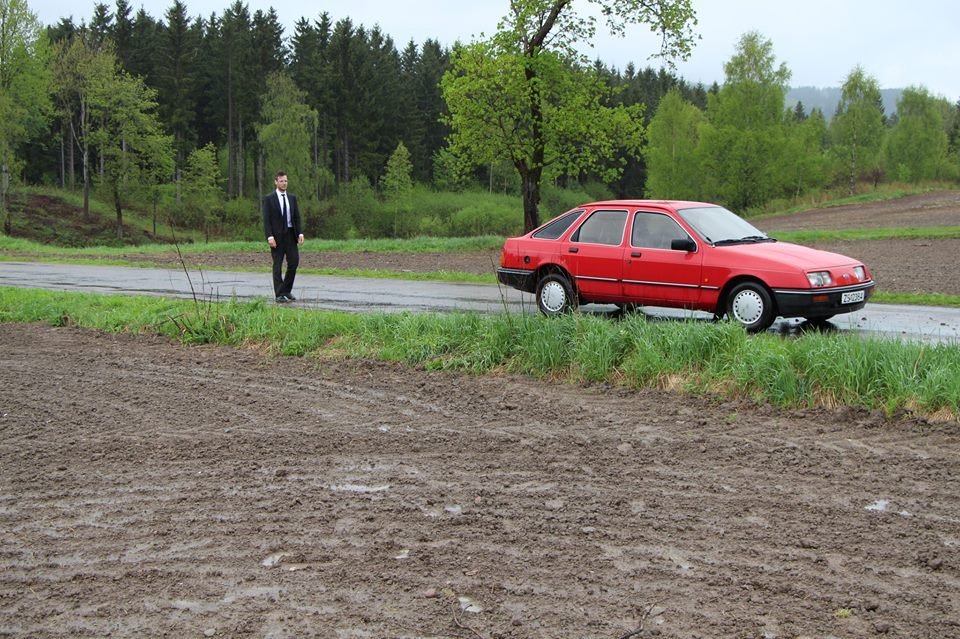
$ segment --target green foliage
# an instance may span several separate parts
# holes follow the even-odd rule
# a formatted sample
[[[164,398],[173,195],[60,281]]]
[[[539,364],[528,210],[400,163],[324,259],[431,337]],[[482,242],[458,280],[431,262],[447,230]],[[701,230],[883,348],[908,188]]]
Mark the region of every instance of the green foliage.
[[[381,187],[386,205],[392,210],[394,219],[393,232],[393,237],[410,236],[415,229],[408,219],[411,211],[411,197],[413,189],[412,168],[409,152],[401,141],[387,162],[385,173],[381,180]]]
[[[867,73],[858,65],[848,76],[842,87],[841,101],[829,127],[830,151],[837,163],[836,173],[847,182],[852,195],[857,180],[869,171],[877,168],[885,131],[884,127],[881,97],[877,80]]]
[[[725,66],[726,81],[718,94],[708,96],[707,123],[701,130],[701,142],[698,152],[703,173],[702,198],[722,203],[735,210],[742,210],[762,205],[785,190],[787,181],[781,166],[787,147],[787,138],[784,126],[784,98],[790,74],[785,65],[776,66],[772,43],[755,32],[749,32],[740,39],[736,53]]]
[[[623,165],[612,160],[619,154],[637,155],[643,138],[642,105],[607,105],[608,89],[602,76],[588,69],[585,59],[575,51],[577,43],[594,36],[596,19],[575,14],[571,3],[554,0],[523,0],[511,3],[511,11],[492,38],[460,47],[454,54],[451,68],[444,76],[440,86],[450,114],[444,118],[451,129],[450,143],[455,156],[468,158],[477,165],[490,165],[507,156],[521,177],[524,202],[524,231],[539,226],[540,185],[546,171],[558,176],[592,172],[609,181],[620,175]],[[631,0],[612,2],[598,0],[612,33],[622,33],[627,24],[646,23],[664,34],[662,53],[689,54],[695,17],[689,0],[642,2]]]
[[[821,111],[815,110],[813,114],[801,120],[788,119],[786,123],[786,140],[783,154],[778,165],[783,175],[785,193],[789,193],[796,197],[821,187],[826,183],[828,167],[825,151],[825,142],[827,134],[827,125]]]
[[[577,314],[551,319],[531,315],[429,314],[406,313],[362,315],[289,309],[263,303],[217,303],[0,288],[0,322],[46,322],[104,330],[164,334],[188,343],[267,344],[275,352],[290,355],[347,356],[380,358],[435,369],[454,369],[480,373],[505,371],[553,380],[576,382],[600,381],[635,388],[659,388],[751,398],[783,407],[814,406],[863,406],[890,414],[904,410],[941,418],[960,420],[960,349],[956,345],[915,343],[816,333],[786,339],[772,334],[750,335],[731,322],[651,321],[636,313],[619,321]]]
[[[211,143],[201,148],[193,150],[188,157],[181,182],[185,216],[184,223],[199,223],[206,230],[212,222],[225,219],[222,200],[222,191],[219,185],[220,177],[215,148]]]
[[[267,79],[261,113],[262,123],[258,132],[258,139],[262,147],[271,184],[275,171],[282,170],[288,174],[292,192],[302,193],[301,199],[306,200],[314,195],[314,190],[308,187],[314,183],[316,178],[311,157],[312,146],[311,141],[318,126],[318,113],[306,105],[306,94],[298,88],[290,77],[283,73],[273,73]]]
[[[543,187],[542,192],[544,214],[541,222],[545,222],[565,212],[582,205],[587,202],[597,199],[592,195],[575,188],[563,188],[547,184]]]
[[[888,166],[892,167],[899,181],[912,182],[931,180],[941,178],[947,163],[948,138],[938,101],[924,89],[911,87],[904,90],[897,107],[897,121],[889,133],[885,149]]]
[[[97,149],[100,156],[106,162],[106,179],[111,188],[119,215],[120,199],[128,181],[140,180],[145,183],[169,179],[173,168],[172,139],[164,133],[156,114],[155,91],[147,87],[141,79],[107,66],[104,73],[98,73],[89,77],[89,104],[92,126],[89,140]]]
[[[701,198],[702,175],[698,162],[697,149],[700,142],[700,130],[705,118],[700,110],[683,99],[678,90],[672,89],[661,100],[648,128],[648,142],[645,153],[649,174],[646,186],[647,197],[696,200]]]
[[[42,134],[46,130],[47,119],[51,114],[49,95],[50,78],[47,63],[48,49],[41,25],[36,16],[29,8],[25,0],[0,0],[0,166],[5,167],[7,177],[19,175],[23,159],[18,157],[19,145]],[[3,209],[5,193],[0,193],[0,209]]]
[[[349,183],[341,186],[339,193],[334,199],[334,207],[337,212],[351,219],[347,237],[355,235],[359,237],[383,237],[389,234],[390,220],[376,196],[375,192],[369,180],[360,175]]]

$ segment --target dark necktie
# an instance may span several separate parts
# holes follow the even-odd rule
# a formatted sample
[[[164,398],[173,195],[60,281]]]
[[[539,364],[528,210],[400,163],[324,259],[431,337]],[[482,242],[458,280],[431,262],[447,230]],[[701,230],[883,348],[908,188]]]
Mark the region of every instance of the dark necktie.
[[[282,193],[282,214],[285,220],[288,227],[290,226],[289,214],[288,211],[286,195],[285,193]]]

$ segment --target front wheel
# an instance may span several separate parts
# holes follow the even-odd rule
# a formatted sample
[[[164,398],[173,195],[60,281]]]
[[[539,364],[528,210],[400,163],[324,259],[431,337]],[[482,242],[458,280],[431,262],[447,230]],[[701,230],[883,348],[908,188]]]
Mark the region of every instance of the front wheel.
[[[554,317],[571,311],[576,305],[576,301],[571,284],[565,276],[557,273],[552,273],[539,280],[536,293],[538,308],[546,317]]]
[[[741,324],[749,332],[754,333],[764,331],[773,323],[774,317],[772,299],[766,288],[759,284],[751,282],[745,282],[734,287],[727,299],[727,317]]]

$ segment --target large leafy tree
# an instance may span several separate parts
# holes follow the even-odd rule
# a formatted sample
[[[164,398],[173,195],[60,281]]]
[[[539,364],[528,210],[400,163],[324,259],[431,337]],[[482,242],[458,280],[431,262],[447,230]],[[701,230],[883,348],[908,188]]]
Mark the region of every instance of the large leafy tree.
[[[607,88],[596,72],[588,69],[584,57],[575,50],[578,44],[590,41],[596,32],[596,18],[575,12],[573,0],[511,0],[510,10],[493,37],[466,45],[455,51],[452,69],[445,74],[441,87],[449,110],[450,142],[453,150],[477,164],[491,164],[501,157],[508,157],[521,178],[525,229],[529,230],[539,225],[540,184],[548,167],[559,174],[576,175],[582,171],[605,172],[607,178],[615,177],[619,166],[608,164],[621,145],[636,153],[642,140],[642,126],[637,109],[604,106]],[[691,0],[589,0],[604,14],[610,32],[621,35],[630,24],[646,24],[662,35],[661,55],[685,58],[692,48],[696,20]]]
[[[937,101],[926,89],[911,87],[904,90],[897,104],[897,122],[889,132],[886,152],[888,165],[899,180],[910,181],[932,180],[940,177],[946,162],[948,146],[948,137]]]
[[[92,180],[91,157],[93,122],[91,102],[96,78],[105,77],[115,72],[115,60],[113,54],[99,49],[91,40],[89,32],[78,31],[72,37],[60,41],[56,44],[52,72],[57,104],[71,148],[79,149],[83,192],[83,213],[85,221],[90,219],[89,197]],[[71,159],[71,184],[73,183],[72,163]]]
[[[290,177],[291,187],[302,193],[310,193],[309,186],[315,182],[312,158],[312,142],[318,123],[318,114],[306,104],[306,96],[287,74],[278,72],[270,75],[267,79],[262,110],[262,122],[259,128],[258,139],[263,155],[267,174],[271,175],[277,170],[284,170]]]
[[[115,66],[113,55],[109,54],[111,63],[100,68],[98,73],[89,78],[89,102],[91,127],[88,140],[98,149],[104,167],[102,179],[112,198],[116,215],[118,239],[123,237],[123,211],[130,188],[168,180],[173,168],[172,140],[163,130],[156,113],[155,91],[147,87],[141,78],[131,76]]]
[[[648,142],[645,152],[648,169],[646,192],[649,197],[680,199],[696,199],[700,197],[700,171],[696,152],[700,137],[700,129],[705,119],[703,113],[696,107],[683,99],[678,89],[671,89],[661,100],[648,128]]]
[[[869,170],[877,168],[885,133],[881,96],[878,81],[867,73],[858,65],[848,76],[843,85],[837,111],[829,126],[830,151],[838,163],[838,174],[848,182],[850,194],[854,192],[857,179]]]
[[[821,109],[816,109],[807,117],[803,112],[802,105],[798,102],[797,108],[789,114],[786,124],[786,147],[779,163],[785,182],[785,186],[793,196],[798,196],[806,190],[824,185],[827,175],[827,165],[825,153],[825,143],[827,135],[827,125]]]
[[[738,210],[761,205],[784,190],[785,177],[780,164],[784,158],[786,143],[784,124],[784,104],[790,73],[784,64],[777,65],[771,41],[756,32],[748,32],[741,37],[736,52],[725,65],[725,83],[718,93],[708,96],[707,116],[710,124],[703,128],[703,137],[700,151],[704,176],[704,195],[706,199],[717,200]]]
[[[37,17],[29,8],[24,0],[0,0],[0,181],[0,209],[2,209],[8,179],[19,172],[20,162],[17,157],[17,146],[45,130],[50,111],[46,40]]]
[[[216,157],[216,149],[209,143],[205,146],[192,150],[186,159],[182,178],[183,194],[183,208],[187,218],[180,221],[202,224],[208,241],[210,224],[215,221],[218,213],[222,211],[222,192],[219,186],[220,175]]]

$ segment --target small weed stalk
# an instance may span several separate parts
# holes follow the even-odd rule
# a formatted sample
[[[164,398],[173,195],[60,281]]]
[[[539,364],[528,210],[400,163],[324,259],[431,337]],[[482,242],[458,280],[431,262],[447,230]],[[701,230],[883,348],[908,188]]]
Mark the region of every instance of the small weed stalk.
[[[219,295],[214,295],[203,300],[195,287],[178,242],[174,236],[174,244],[180,265],[186,276],[190,289],[193,302],[193,312],[169,317],[169,321],[174,324],[181,339],[191,343],[214,343],[224,341],[231,331],[227,326],[227,322],[225,317],[216,312],[220,305]],[[204,284],[204,276],[201,268],[201,291]]]

